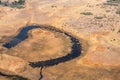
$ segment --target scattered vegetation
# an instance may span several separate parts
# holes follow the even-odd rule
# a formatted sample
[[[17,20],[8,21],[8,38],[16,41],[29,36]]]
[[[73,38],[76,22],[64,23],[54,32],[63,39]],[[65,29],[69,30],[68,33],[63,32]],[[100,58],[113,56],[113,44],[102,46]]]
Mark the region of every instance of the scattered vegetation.
[[[8,0],[4,1],[0,0],[0,5],[5,6],[11,7],[14,8],[24,8],[25,0],[17,0],[19,1],[14,0],[14,1],[10,3]]]
[[[93,13],[89,12],[84,12],[79,14],[88,15],[93,15]]]
[[[120,2],[120,0],[109,0],[106,2]]]
[[[108,0],[106,4],[105,2],[105,5],[118,6],[120,4],[120,0]]]

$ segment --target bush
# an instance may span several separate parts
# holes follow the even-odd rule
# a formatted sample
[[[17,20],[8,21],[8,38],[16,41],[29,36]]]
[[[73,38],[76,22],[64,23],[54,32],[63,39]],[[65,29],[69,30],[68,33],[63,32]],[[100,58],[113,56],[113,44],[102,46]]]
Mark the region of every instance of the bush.
[[[14,8],[24,8],[25,0],[20,0],[18,1],[14,0],[14,2],[4,1],[2,1],[0,0],[0,5],[5,6],[6,6]]]
[[[103,19],[103,17],[99,16],[94,17],[97,19]]]
[[[93,13],[89,12],[84,12],[79,14],[88,15],[93,15]]]

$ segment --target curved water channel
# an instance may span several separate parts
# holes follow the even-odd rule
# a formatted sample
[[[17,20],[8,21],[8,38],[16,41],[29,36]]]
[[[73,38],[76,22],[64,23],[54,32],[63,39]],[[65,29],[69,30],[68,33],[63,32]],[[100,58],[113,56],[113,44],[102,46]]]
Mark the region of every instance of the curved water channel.
[[[18,35],[13,38],[10,42],[4,44],[3,46],[9,49],[15,46],[21,42],[28,38],[28,34],[27,34],[29,30],[35,29],[38,28],[45,29],[51,31],[58,32],[64,34],[70,38],[73,44],[72,47],[72,51],[66,55],[64,56],[63,56],[53,59],[42,61],[34,62],[30,62],[30,64],[28,64],[34,68],[37,67],[41,67],[41,68],[50,66],[57,65],[57,64],[71,60],[79,56],[80,56],[81,52],[81,46],[79,40],[73,36],[68,33],[65,32],[58,29],[52,27],[48,27],[35,25],[31,25],[31,26],[24,27],[19,33]]]

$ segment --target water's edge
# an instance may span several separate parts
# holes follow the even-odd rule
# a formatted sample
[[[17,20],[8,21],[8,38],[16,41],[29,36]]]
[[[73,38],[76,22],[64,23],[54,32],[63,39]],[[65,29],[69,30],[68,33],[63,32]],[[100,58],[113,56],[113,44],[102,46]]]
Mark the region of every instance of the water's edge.
[[[40,28],[45,29],[51,31],[62,33],[69,37],[71,40],[73,44],[72,47],[72,51],[66,55],[58,58],[48,60],[35,62],[29,62],[29,65],[34,68],[37,67],[42,67],[40,68],[44,67],[53,66],[58,64],[64,62],[71,60],[81,55],[81,46],[79,40],[73,36],[68,33],[65,32],[55,28],[51,27],[40,26],[36,25],[31,25],[33,26],[28,26],[23,28],[18,35],[13,38],[10,42],[4,44],[3,46],[9,49],[15,46],[21,42],[28,38],[28,34],[27,36],[28,31],[33,29]]]

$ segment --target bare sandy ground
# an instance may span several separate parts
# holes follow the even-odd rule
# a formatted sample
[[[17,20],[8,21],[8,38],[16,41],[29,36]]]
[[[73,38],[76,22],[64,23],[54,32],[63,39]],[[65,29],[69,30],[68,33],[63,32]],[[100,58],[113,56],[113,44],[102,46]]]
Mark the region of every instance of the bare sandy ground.
[[[28,39],[12,49],[8,50],[1,45],[8,41],[19,32],[20,29],[28,25],[36,24],[41,25],[49,25],[65,31],[70,33],[75,36],[79,39],[82,45],[82,56],[79,57],[71,61],[59,64],[58,65],[46,68],[43,69],[43,79],[41,80],[119,80],[120,78],[120,45],[120,14],[116,13],[120,11],[120,7],[119,3],[116,7],[113,3],[107,4],[107,0],[26,0],[25,5],[25,7],[20,9],[16,8],[6,7],[0,6],[0,53],[2,54],[6,54],[14,57],[18,57],[21,59],[28,61],[34,61],[48,59],[54,57],[62,56],[62,55],[72,50],[68,50],[64,52],[61,51],[65,49],[63,48],[66,46],[70,49],[71,46],[69,38],[67,38],[63,35],[60,35],[60,38],[50,37],[55,35],[54,33],[48,32],[50,31],[32,30],[29,34],[33,36],[28,38]],[[43,58],[37,52],[41,52],[42,49],[41,49],[36,46],[40,44],[43,46],[46,46],[46,44],[52,44],[54,45],[52,46],[47,46],[42,52],[46,53]],[[43,44],[45,42],[41,42],[44,36],[48,36],[50,36],[45,39],[48,43]],[[15,73],[18,75],[24,76],[23,73]],[[38,40],[42,43],[37,44]],[[26,55],[23,54],[26,53],[30,52]],[[39,71],[35,73],[35,76],[38,72],[39,74]],[[22,51],[20,52],[16,51],[18,50]],[[31,54],[35,52],[35,55]],[[41,34],[43,37],[40,38]],[[54,47],[50,49],[49,48],[49,47]],[[53,42],[57,43],[59,44],[54,44],[55,43]],[[0,77],[1,80],[3,78],[1,77]],[[35,57],[37,58],[33,58],[33,56]],[[65,44],[63,43],[68,42]],[[60,46],[57,48],[55,47]],[[29,77],[30,75],[26,76]],[[25,46],[23,47],[20,46]]]

